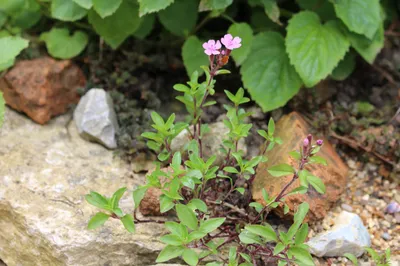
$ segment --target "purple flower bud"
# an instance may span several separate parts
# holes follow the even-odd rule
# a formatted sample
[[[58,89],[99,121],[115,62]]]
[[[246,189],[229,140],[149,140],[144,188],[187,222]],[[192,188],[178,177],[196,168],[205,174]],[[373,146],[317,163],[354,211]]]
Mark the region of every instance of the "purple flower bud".
[[[308,134],[307,139],[308,137],[309,143],[312,143],[312,138],[313,138],[311,134]]]
[[[316,143],[318,146],[322,146],[323,142],[323,140],[319,139],[316,141]]]
[[[303,141],[303,147],[305,148],[309,146],[310,142],[308,138],[305,138]]]
[[[389,213],[393,214],[394,213],[400,212],[400,206],[397,202],[393,201],[386,207],[386,212]]]

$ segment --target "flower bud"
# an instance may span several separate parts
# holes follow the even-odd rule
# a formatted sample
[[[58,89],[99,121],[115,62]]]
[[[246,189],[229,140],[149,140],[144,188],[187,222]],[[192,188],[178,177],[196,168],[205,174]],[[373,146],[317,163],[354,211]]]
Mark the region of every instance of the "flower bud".
[[[323,140],[319,139],[316,141],[316,143],[318,146],[322,146],[323,142]]]
[[[305,138],[303,141],[303,147],[306,148],[309,146],[310,142],[308,138]]]
[[[307,138],[310,144],[311,142],[312,144],[312,138],[313,138],[311,134],[308,134]]]

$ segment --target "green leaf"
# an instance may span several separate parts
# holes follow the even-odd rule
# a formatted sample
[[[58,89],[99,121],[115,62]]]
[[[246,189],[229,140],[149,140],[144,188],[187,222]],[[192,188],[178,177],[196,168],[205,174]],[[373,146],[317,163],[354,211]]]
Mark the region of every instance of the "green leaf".
[[[276,2],[276,0],[262,0],[262,4],[263,2],[265,12],[270,19],[274,22],[280,25],[281,25],[281,22],[279,20],[280,14],[280,10]]]
[[[313,259],[312,258],[308,250],[298,247],[291,247],[289,250],[290,253],[293,254],[294,257],[296,261],[299,265],[314,265]]]
[[[318,193],[323,194],[326,192],[326,188],[322,180],[319,178],[313,175],[308,175],[307,178],[308,183],[315,188],[315,189]]]
[[[182,246],[175,246],[167,245],[159,254],[156,260],[157,264],[158,263],[164,262],[182,255],[182,254],[184,251],[184,247]]]
[[[247,230],[244,230],[240,233],[239,237],[240,241],[245,244],[262,244],[261,238],[257,235]]]
[[[272,117],[271,117],[268,124],[268,133],[270,136],[274,136],[273,135],[275,131],[275,123]]]
[[[5,102],[3,97],[3,93],[0,90],[0,129],[2,125],[3,125],[5,112]]]
[[[87,15],[87,10],[74,2],[73,0],[52,0],[51,5],[51,13],[52,17],[63,21],[74,21],[78,20],[82,18]]]
[[[124,215],[121,209],[117,207],[118,208],[113,208],[113,213],[117,215],[119,217],[125,216]]]
[[[105,18],[101,18],[94,10],[90,10],[88,16],[89,23],[92,25],[95,30],[105,41],[108,44],[115,50],[126,38],[132,34],[139,28],[141,21],[138,15],[138,9],[137,5],[133,2],[129,1],[123,1],[117,10],[112,15]]]
[[[182,239],[186,239],[188,235],[188,231],[187,227],[182,224],[174,222],[167,221],[166,223],[165,221],[165,226],[172,234],[177,236],[181,238]]]
[[[333,71],[331,75],[331,76],[334,80],[338,80],[340,81],[344,80],[351,75],[355,68],[356,62],[355,58],[355,54],[351,52],[348,52],[344,58],[344,59],[340,61],[338,65]]]
[[[318,15],[310,11],[303,11],[295,15],[289,20],[289,24],[287,28],[286,45],[286,49],[289,55],[291,64],[293,65],[307,87],[311,87],[317,84],[318,82],[327,77],[344,57],[349,48],[350,44],[346,36],[343,34],[337,21],[330,21],[321,25]]]
[[[124,193],[126,192],[127,188],[125,187],[118,189],[113,195],[111,198],[110,202],[113,209],[118,208],[119,204],[119,202]]]
[[[233,0],[202,0],[200,4],[201,10],[201,11],[212,10],[219,10],[227,8],[228,6],[232,4]]]
[[[187,72],[188,76],[190,76],[194,71],[198,71],[200,77],[204,72],[200,67],[202,65],[206,65],[210,62],[202,47],[202,43],[196,36],[192,36],[187,39],[183,45],[182,50],[182,54],[183,62]]]
[[[352,32],[359,34],[364,35],[370,39],[372,39],[380,26],[382,20],[380,15],[381,9],[380,5],[379,0],[367,0],[369,1],[361,0],[337,0],[333,1],[334,7],[337,15]]]
[[[196,266],[198,263],[198,259],[199,261],[198,255],[194,250],[190,249],[185,249],[185,250],[182,255],[183,260],[188,264],[191,266]]]
[[[321,18],[323,21],[327,21],[332,20],[337,18],[332,2],[333,1],[326,0],[322,1],[318,0],[296,0],[296,1],[301,8],[307,10],[316,12]]]
[[[202,211],[200,212],[206,213],[207,211],[207,206],[205,202],[199,199],[192,199],[188,204],[187,206],[193,210],[195,210],[190,206],[192,206],[196,209]]]
[[[231,166],[228,166],[223,169],[223,170],[229,173],[236,173],[236,174],[240,172],[235,168]]]
[[[91,191],[89,195],[88,193],[85,197],[86,201],[90,204],[96,207],[103,209],[109,209],[108,203],[107,199],[98,193],[93,191]]]
[[[321,164],[327,166],[327,162],[326,159],[322,158],[324,157],[314,155],[314,157],[313,155],[310,159],[310,163],[314,163]]]
[[[86,9],[90,9],[93,5],[93,4],[92,0],[73,0],[75,3]]]
[[[161,237],[160,240],[161,241],[166,244],[174,246],[180,246],[182,245],[184,241],[177,235],[172,234],[168,234]]]
[[[173,4],[169,6],[164,10],[158,13],[158,16],[162,25],[170,32],[179,36],[188,36],[196,24],[198,14],[197,10],[198,6],[198,0],[175,0]]]
[[[225,222],[225,218],[211,218],[207,220],[201,222],[199,229],[199,231],[200,231],[207,234],[212,232],[218,228]]]
[[[178,204],[177,203],[176,208],[177,215],[182,224],[186,225],[188,227],[193,230],[196,230],[198,226],[198,221],[196,216],[192,210],[188,207],[186,205],[180,204]]]
[[[28,47],[29,41],[22,38],[21,37],[7,36],[8,37],[4,37],[0,38],[0,64],[5,64],[9,62],[14,60],[17,55],[24,49]]]
[[[296,233],[295,236],[295,243],[296,245],[300,245],[300,244],[304,243],[308,235],[308,224],[306,223],[304,223]]]
[[[358,261],[356,256],[350,253],[344,253],[346,254],[342,254],[351,261],[354,265],[354,266],[358,266]]]
[[[148,187],[142,186],[144,187],[140,187],[135,190],[134,190],[132,194],[135,205],[135,208],[138,208],[140,204],[140,203],[144,197],[146,192],[148,189]]]
[[[289,152],[289,155],[293,158],[297,160],[300,160],[301,159],[301,155],[300,152],[296,151],[293,151]]]
[[[294,216],[294,221],[299,223],[303,223],[302,222],[307,214],[307,213],[309,209],[309,204],[307,202],[303,202],[303,203],[299,205],[298,209]]]
[[[140,6],[139,13],[140,16],[144,16],[145,14],[157,12],[166,8],[174,2],[174,0],[138,0]]]
[[[141,39],[145,39],[151,32],[154,26],[156,16],[154,15],[156,14],[150,14],[143,17],[142,16],[141,22],[139,28],[135,31],[133,35],[137,38]]]
[[[286,247],[283,243],[279,242],[279,244],[278,242],[274,249],[273,254],[276,255],[278,254],[286,248]]]
[[[238,191],[241,195],[244,195],[245,191],[245,189],[243,188],[237,188],[234,190]]]
[[[128,232],[133,233],[135,232],[135,226],[133,218],[131,214],[127,214],[121,218],[121,222],[122,222],[125,228]]]
[[[383,47],[384,45],[384,30],[383,23],[382,21],[381,25],[378,30],[374,36],[372,40],[370,40],[363,36],[350,32],[347,30],[346,32],[352,46],[368,63],[372,64],[374,61],[376,57]]]
[[[92,0],[93,2],[93,7],[95,11],[99,14],[101,18],[104,18],[113,14],[118,9],[122,2],[122,0],[111,0],[113,1],[107,0]]]
[[[109,215],[106,214],[101,212],[99,212],[91,218],[88,224],[88,230],[95,229],[101,226],[108,220],[109,216]]]
[[[164,195],[161,195],[160,198],[160,212],[163,213],[164,213],[172,209],[175,205],[175,204],[172,199]]]
[[[289,165],[284,163],[285,164],[281,164],[274,166],[273,166],[268,169],[268,171],[272,176],[277,177],[284,176],[292,174],[294,174],[295,171],[293,167]]]
[[[46,44],[47,49],[51,56],[62,59],[69,59],[74,57],[80,54],[85,48],[88,43],[88,37],[86,33],[81,31],[75,31],[72,36],[67,28],[52,28],[52,30],[41,34],[40,39],[44,41]]]
[[[274,230],[269,224],[264,224],[266,225],[248,225],[244,228],[249,231],[251,231],[250,232],[263,237],[266,241],[266,242],[271,241],[278,241],[278,239]]]
[[[11,13],[10,21],[9,21],[12,26],[20,28],[24,30],[24,29],[28,29],[35,25],[41,18],[42,14],[41,10],[41,6],[34,0],[25,0],[20,9],[17,11]]]
[[[273,32],[265,32],[259,34],[254,38],[251,51],[248,57],[241,67],[242,80],[245,86],[248,90],[253,100],[257,102],[265,112],[275,109],[284,105],[298,92],[302,84],[301,80],[294,68],[290,65],[288,57],[285,50],[284,39],[279,33]]]
[[[232,56],[235,61],[236,65],[239,66],[243,63],[248,56],[251,51],[252,44],[253,40],[253,31],[250,25],[246,23],[234,23],[229,27],[228,32],[229,33],[233,36],[239,36],[242,40],[242,46],[238,49],[233,50],[231,53]]]

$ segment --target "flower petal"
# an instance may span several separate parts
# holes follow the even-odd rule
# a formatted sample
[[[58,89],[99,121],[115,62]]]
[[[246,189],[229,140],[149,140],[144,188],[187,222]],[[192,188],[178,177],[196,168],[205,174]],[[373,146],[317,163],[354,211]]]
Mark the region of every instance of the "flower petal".
[[[216,49],[220,49],[222,47],[220,42],[219,39],[216,43],[215,47]]]

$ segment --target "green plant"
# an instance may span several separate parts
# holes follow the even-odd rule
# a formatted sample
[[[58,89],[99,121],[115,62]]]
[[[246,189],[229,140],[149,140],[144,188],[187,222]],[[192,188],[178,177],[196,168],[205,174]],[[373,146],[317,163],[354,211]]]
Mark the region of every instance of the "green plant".
[[[390,249],[387,249],[383,254],[379,254],[374,250],[371,248],[365,248],[365,249],[373,260],[377,266],[390,266],[391,264],[390,259],[391,253]],[[358,266],[358,261],[356,257],[353,254],[347,253],[343,255],[348,258],[355,266]]]
[[[206,60],[202,54],[200,37],[210,32],[206,26],[211,26],[211,35],[213,24],[218,23],[229,26],[228,32],[234,35],[241,34],[245,47],[232,53],[236,65],[241,67],[242,82],[252,98],[266,111],[281,107],[297,93],[302,86],[313,87],[328,76],[342,81],[355,69],[356,53],[371,65],[384,44],[384,24],[398,19],[398,4],[393,0],[351,0],[289,0],[285,1],[269,0],[130,0],[3,0],[0,4],[0,46],[2,53],[0,57],[0,71],[12,66],[15,58],[28,44],[28,40],[44,42],[50,55],[56,58],[69,58],[79,55],[87,46],[90,35],[96,34],[115,50],[128,38],[143,39],[149,37],[159,21],[165,31],[175,36],[177,45],[182,45],[182,58],[188,74],[192,74],[196,69],[200,76],[204,71],[197,66],[206,64]],[[33,33],[42,32],[40,39],[30,37],[30,29],[38,27],[40,20],[54,26],[49,30],[42,26]],[[239,9],[246,10],[244,17],[237,14]]]
[[[214,262],[208,262],[208,266],[223,265],[263,265],[266,260],[273,261],[280,265],[295,263],[299,265],[313,265],[313,260],[305,243],[308,233],[308,223],[303,223],[309,208],[308,202],[298,205],[294,217],[294,222],[287,232],[282,231],[276,232],[266,220],[270,211],[280,205],[284,207],[285,215],[289,209],[285,202],[285,198],[293,194],[307,192],[310,185],[319,193],[325,193],[324,183],[305,169],[306,165],[316,163],[326,164],[324,159],[316,155],[323,144],[322,140],[317,140],[314,145],[311,134],[303,140],[300,149],[289,154],[299,163],[297,168],[287,164],[279,164],[268,169],[269,173],[277,178],[289,175],[293,176],[278,195],[268,195],[267,190],[263,190],[264,203],[252,202],[250,189],[256,174],[258,164],[266,160],[265,151],[271,150],[282,142],[279,137],[274,136],[275,124],[271,118],[268,124],[268,130],[258,130],[259,135],[264,138],[264,149],[260,155],[250,159],[244,158],[242,151],[238,149],[239,140],[248,136],[252,125],[245,123],[245,118],[252,114],[242,109],[241,105],[249,101],[241,87],[236,94],[225,91],[233,106],[226,105],[227,118],[223,121],[229,132],[222,148],[224,156],[221,164],[215,164],[216,156],[205,158],[203,150],[202,137],[209,127],[201,122],[204,108],[213,105],[215,101],[208,101],[207,97],[214,94],[215,77],[229,73],[224,67],[235,50],[241,46],[241,39],[227,34],[219,41],[211,40],[203,44],[204,51],[209,57],[209,67],[203,66],[206,77],[203,82],[199,82],[199,75],[196,70],[186,84],[175,84],[174,89],[182,93],[177,99],[184,104],[189,114],[188,123],[175,121],[174,113],[165,119],[155,112],[151,114],[154,131],[142,133],[148,139],[147,146],[158,154],[158,158],[169,170],[163,169],[158,162],[156,170],[147,175],[147,183],[133,191],[135,210],[132,217],[118,209],[118,202],[126,188],[119,189],[110,199],[93,192],[86,196],[89,203],[103,210],[92,217],[89,223],[89,229],[94,229],[104,224],[108,218],[120,219],[129,231],[133,231],[135,223],[158,221],[148,220],[144,221],[137,218],[136,211],[149,188],[161,189],[162,194],[160,198],[160,209],[162,213],[171,212],[176,213],[177,220],[164,222],[170,233],[159,238],[166,245],[157,258],[157,262],[164,262],[180,256],[188,265],[199,265],[214,254],[218,259]],[[171,151],[172,140],[183,130],[187,130],[192,139],[187,146],[185,153]],[[228,257],[223,257],[223,248],[230,246]],[[298,178],[301,185],[293,190],[291,186]],[[235,198],[245,203],[239,206],[234,203]],[[129,217],[128,226],[124,218]]]

